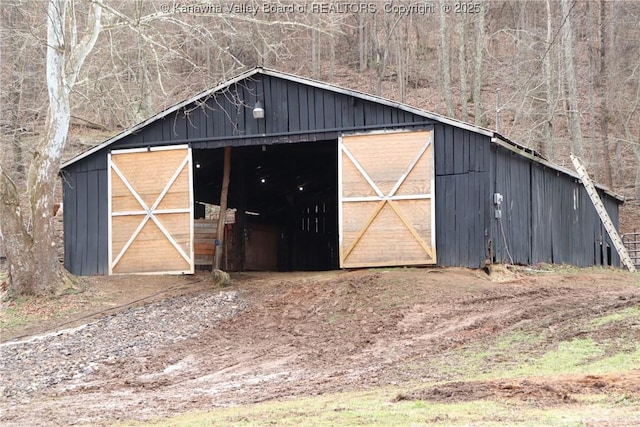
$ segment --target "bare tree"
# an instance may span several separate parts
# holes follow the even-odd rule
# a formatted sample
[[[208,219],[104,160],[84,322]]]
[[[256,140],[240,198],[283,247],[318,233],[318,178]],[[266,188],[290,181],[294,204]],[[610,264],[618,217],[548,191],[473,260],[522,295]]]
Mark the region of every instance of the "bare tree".
[[[458,33],[459,37],[458,56],[458,63],[460,83],[460,96],[462,119],[464,121],[468,121],[468,108],[467,104],[468,100],[467,75],[466,43],[466,21],[467,13],[462,13],[457,15],[458,21]]]
[[[624,123],[624,128],[626,137],[632,148],[636,162],[636,167],[634,187],[634,196],[636,200],[640,200],[640,132],[636,130],[637,134],[635,140],[633,138],[632,121],[635,116],[637,124],[637,118],[640,106],[640,76],[637,80],[637,86],[635,99]]]
[[[448,26],[445,13],[441,12],[439,14],[439,26],[440,42],[439,46],[440,60],[442,68],[442,80],[447,116],[454,117],[453,98],[452,94],[451,73],[450,48],[449,41]]]
[[[640,202],[640,130],[638,125],[640,122],[640,61],[640,47],[636,52],[636,64],[629,79],[627,88],[634,87],[633,91],[634,95],[633,98],[626,100],[625,105],[630,105],[625,115],[623,124],[624,134],[624,140],[631,148],[635,161],[635,168],[633,190],[633,197]]]
[[[606,4],[605,0],[601,0],[599,8],[599,61],[598,84],[600,103],[600,136],[602,140],[602,145],[604,177],[604,181],[609,187],[613,188],[613,178],[611,162],[611,158],[609,152],[609,112],[607,100],[608,97],[606,59]]]
[[[485,33],[484,22],[484,14],[487,7],[483,4],[480,12],[475,15],[475,34],[476,40],[474,58],[474,74],[473,97],[474,103],[475,125],[482,125],[483,117],[483,112],[482,95],[481,91],[482,87],[482,78],[483,58]]]
[[[315,25],[312,25],[311,32],[311,53],[312,71],[312,75],[314,79],[319,79],[320,45],[320,34]],[[313,24],[314,24],[317,18],[315,14],[312,14]]]
[[[401,13],[394,17],[392,14],[386,14],[380,19],[375,19],[376,26],[373,37],[372,43],[376,58],[375,59],[376,78],[375,93],[382,96],[382,82],[386,73],[390,55],[393,49],[391,42],[397,27],[402,17]]]
[[[396,62],[396,76],[398,91],[398,98],[401,102],[405,102],[407,93],[406,89],[409,73],[409,67],[410,57],[412,53],[412,44],[409,39],[409,31],[411,24],[412,16],[410,15],[403,19],[394,35],[394,50]]]
[[[8,5],[3,13],[3,17],[6,22],[3,22],[7,29],[7,36],[3,37],[3,56],[10,67],[10,82],[4,82],[7,89],[6,98],[3,103],[3,111],[7,117],[7,122],[3,124],[3,130],[2,135],[11,140],[6,142],[10,146],[13,153],[13,162],[16,172],[22,174],[24,169],[23,158],[23,150],[22,131],[17,124],[19,123],[21,102],[22,95],[24,63],[19,55],[15,55],[12,53],[21,50],[21,41],[17,34],[17,22],[19,19],[19,12],[17,7],[13,5]]]
[[[571,15],[572,9],[569,4],[569,0],[561,0],[562,13],[566,20],[565,21],[562,30],[562,41],[564,56],[565,77],[567,85],[568,104],[568,116],[571,145],[571,152],[579,157],[583,157],[584,153],[583,144],[581,120],[579,107],[577,83],[574,62],[574,45],[573,28],[572,24],[573,20]]]
[[[369,39],[367,35],[367,22],[365,13],[360,12],[357,16],[358,22],[358,70],[363,73],[368,67],[368,41]]]
[[[553,123],[555,115],[555,104],[554,87],[553,83],[554,79],[552,60],[553,56],[550,52],[553,46],[553,16],[551,8],[551,0],[546,0],[546,49],[543,61],[544,66],[545,86],[546,103],[545,120],[543,131],[543,152],[549,159],[553,160],[554,156],[554,144]]]
[[[56,248],[52,245],[54,233],[53,216],[53,207],[56,179],[70,124],[70,95],[83,64],[97,40],[101,27],[102,8],[99,0],[94,1],[90,6],[84,31],[80,23],[80,9],[66,0],[50,0],[47,9],[47,83],[49,99],[49,109],[46,132],[35,152],[30,164],[27,181],[27,209],[23,211],[17,185],[7,169],[0,164],[0,212],[3,219],[0,230],[10,267],[10,295],[52,293],[69,283],[68,275],[58,260]]]
[[[44,15],[44,8],[39,5],[13,1],[4,3],[0,11],[0,70],[1,76],[0,93],[0,144],[2,148],[0,156],[6,155],[5,165],[20,176],[24,175],[25,162],[37,131],[35,124],[40,121],[45,112],[46,87],[42,82],[40,70],[44,68],[44,43],[33,42],[43,38],[44,28],[38,15]]]

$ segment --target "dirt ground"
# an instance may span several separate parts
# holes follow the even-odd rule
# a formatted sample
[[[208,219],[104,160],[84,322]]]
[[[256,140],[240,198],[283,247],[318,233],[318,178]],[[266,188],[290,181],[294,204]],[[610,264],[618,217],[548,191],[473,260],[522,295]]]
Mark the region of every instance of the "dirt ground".
[[[547,406],[573,404],[580,395],[617,392],[637,402],[640,397],[640,369],[619,374],[538,376],[491,381],[462,381],[443,370],[434,369],[430,361],[442,359],[459,347],[492,341],[508,331],[546,331],[546,342],[528,349],[533,360],[554,344],[587,334],[578,320],[596,318],[627,308],[640,306],[640,276],[607,270],[572,270],[560,272],[498,269],[490,276],[478,270],[429,268],[297,273],[244,273],[232,275],[232,285],[222,288],[213,286],[205,273],[192,277],[157,277],[151,276],[92,278],[84,291],[22,309],[55,312],[57,307],[67,314],[41,318],[37,325],[10,327],[1,336],[4,343],[63,328],[86,324],[133,307],[143,307],[179,296],[195,306],[207,294],[235,291],[244,304],[237,313],[187,339],[160,345],[144,356],[126,356],[101,365],[82,376],[61,381],[26,397],[0,396],[0,422],[4,425],[105,425],[121,420],[173,415],[186,411],[299,396],[367,389],[375,386],[428,383],[440,385],[408,390],[396,399],[420,399],[446,402],[491,399]],[[611,322],[588,334],[592,339],[622,337],[633,343],[640,341],[640,325]],[[88,339],[87,346],[101,345]]]

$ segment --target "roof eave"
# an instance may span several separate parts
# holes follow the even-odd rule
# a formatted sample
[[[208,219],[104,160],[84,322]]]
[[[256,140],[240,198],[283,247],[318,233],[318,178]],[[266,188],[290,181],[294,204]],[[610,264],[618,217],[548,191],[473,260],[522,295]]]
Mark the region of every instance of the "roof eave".
[[[262,68],[258,67],[242,73],[237,76],[214,87],[201,92],[194,96],[150,117],[144,121],[137,124],[116,135],[100,144],[93,147],[77,155],[63,163],[60,168],[61,170],[83,159],[134,133],[155,121],[171,114],[190,104],[221,90],[239,81],[261,72]]]
[[[459,120],[424,110],[378,96],[369,94],[352,89],[348,89],[343,87],[318,81],[310,78],[302,77],[271,69],[263,68],[259,71],[266,75],[282,78],[302,84],[332,91],[365,100],[381,104],[415,114],[430,119],[434,120],[460,128],[482,134],[490,137],[494,134],[491,130],[460,121]]]
[[[507,149],[539,163],[545,166],[570,176],[581,181],[581,179],[576,172],[572,170],[553,163],[535,152],[534,150],[518,145],[496,133],[494,137],[492,137],[491,141]],[[614,192],[598,183],[594,183],[595,186],[606,194],[618,200],[623,203],[626,201],[625,197]]]
[[[156,114],[111,138],[73,157],[62,164],[61,170],[136,132],[155,121],[171,114],[190,104],[232,85],[237,82],[257,74],[262,74],[277,77],[307,85],[355,97],[361,99],[381,104],[415,114],[419,116],[492,137],[494,133],[488,129],[476,126],[454,119],[374,95],[326,83],[311,79],[266,68],[257,67],[240,74],[233,78],[220,84],[213,88],[204,91],[161,112]]]

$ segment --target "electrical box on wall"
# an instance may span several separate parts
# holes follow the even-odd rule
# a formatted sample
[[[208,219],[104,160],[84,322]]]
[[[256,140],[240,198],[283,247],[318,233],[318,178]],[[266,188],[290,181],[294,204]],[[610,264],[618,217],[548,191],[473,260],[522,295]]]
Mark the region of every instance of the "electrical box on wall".
[[[495,219],[498,219],[502,218],[502,213],[501,206],[503,201],[503,197],[501,193],[494,193],[493,196],[493,202],[496,208],[495,209],[494,215]]]

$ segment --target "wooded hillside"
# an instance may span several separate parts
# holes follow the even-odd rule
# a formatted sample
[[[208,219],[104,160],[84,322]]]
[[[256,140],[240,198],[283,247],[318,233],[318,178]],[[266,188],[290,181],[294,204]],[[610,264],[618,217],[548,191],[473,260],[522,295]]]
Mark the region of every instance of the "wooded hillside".
[[[322,3],[275,1],[220,2],[103,0],[102,31],[77,80],[71,102],[73,127],[68,144],[68,156],[242,71],[260,65],[368,92],[493,129],[519,143],[535,149],[554,162],[572,169],[568,151],[582,156],[594,178],[634,201],[640,197],[640,2],[551,0],[528,2],[519,1]],[[46,30],[46,4],[38,0],[14,0],[2,2],[1,123],[3,155],[18,171],[31,160],[31,143],[41,135],[46,115],[47,97],[45,70]],[[68,30],[87,20],[91,2],[74,1]]]

